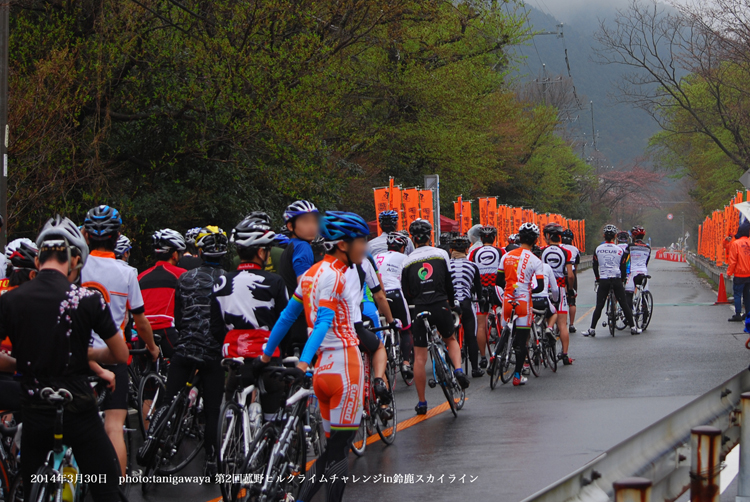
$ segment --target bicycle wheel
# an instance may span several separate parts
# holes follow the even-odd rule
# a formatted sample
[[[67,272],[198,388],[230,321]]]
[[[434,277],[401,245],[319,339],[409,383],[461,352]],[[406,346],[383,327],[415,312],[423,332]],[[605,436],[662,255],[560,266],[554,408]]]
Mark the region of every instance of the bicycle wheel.
[[[542,359],[543,359],[538,333],[538,326],[532,323],[531,332],[527,344],[527,356],[531,371],[535,377],[539,377],[541,372]]]
[[[317,458],[321,455],[325,448],[326,440],[324,428],[317,398],[312,394],[308,399],[307,409],[308,423],[310,428],[309,437],[309,445],[312,450],[308,449],[308,456],[312,455]]]
[[[363,412],[361,421],[358,429],[353,440],[351,448],[354,453],[360,458],[365,452],[367,444],[367,436],[368,438],[367,429],[367,415]],[[366,405],[370,406],[369,405],[369,400],[366,400]]]
[[[494,354],[494,351],[500,339],[498,332],[496,321],[494,314],[492,314],[487,316],[487,350],[490,355]]]
[[[281,449],[286,451],[279,470],[280,480],[275,490],[272,490],[273,500],[297,500],[306,469],[306,441],[305,437],[304,424],[302,420],[298,420],[295,432],[288,440],[286,447]]]
[[[502,353],[499,355],[500,359],[500,371],[501,373],[500,378],[503,384],[507,383],[512,379],[515,368],[515,351],[512,346],[514,339],[513,333],[509,329],[509,336],[504,336],[506,340],[502,349]]]
[[[397,416],[396,395],[394,391],[395,374],[392,381],[390,373],[386,373],[387,381],[390,390],[391,398],[391,403],[388,405],[379,409],[377,415],[373,418],[376,430],[381,439],[385,444],[390,445],[394,442],[397,430]]]
[[[544,349],[546,353],[546,358],[548,363],[548,367],[552,372],[556,372],[558,364],[557,350],[556,349],[557,339],[552,335],[548,333],[545,333],[544,338]]]
[[[455,375],[451,359],[447,357],[446,361],[448,365],[449,371],[449,381],[453,388],[453,394],[454,398],[455,406],[457,410],[461,410],[465,403],[465,391],[460,385]]]
[[[152,372],[142,377],[137,394],[137,406],[139,421],[139,426],[142,436],[145,440],[149,424],[159,405],[159,397],[166,395],[166,387],[163,379],[157,372]]]
[[[653,313],[654,306],[653,297],[650,291],[643,291],[641,300],[642,304],[641,306],[642,312],[642,322],[641,329],[645,331],[650,323]]]
[[[251,479],[260,476],[264,476],[266,471],[266,467],[271,459],[273,448],[276,442],[278,434],[276,426],[272,423],[266,423],[260,428],[253,441],[250,448],[249,453],[241,469],[241,475],[247,475]],[[232,500],[237,501],[245,501],[256,500],[263,486],[263,482],[259,483],[253,483],[243,486],[238,484],[233,486]]]
[[[608,325],[611,336],[615,336],[616,325],[617,307],[617,303],[613,293],[611,291],[608,298]]]
[[[394,344],[390,335],[389,335],[384,338],[387,359],[386,372],[386,376],[389,383],[389,388],[394,388],[396,383],[396,374],[400,371],[399,368],[400,353],[398,345]]]
[[[177,422],[177,430],[168,437],[165,446],[165,453],[158,471],[165,474],[172,474],[181,470],[189,464],[203,447],[205,432],[205,415],[201,409],[200,391],[194,402],[190,405],[187,392],[177,396],[183,401],[171,418]]]
[[[30,500],[36,502],[42,502],[55,501],[62,490],[62,484],[54,481],[53,480],[59,479],[54,470],[50,467],[46,465],[42,465],[36,472],[37,478],[46,481],[33,483],[30,492]]]
[[[434,378],[437,384],[441,388],[454,416],[457,416],[457,409],[453,394],[453,388],[448,374],[449,368],[446,362],[447,356],[441,349],[439,349],[433,344],[430,349],[431,358],[432,358]]]
[[[487,371],[490,378],[490,387],[493,391],[496,387],[501,374],[500,365],[500,354],[496,352],[491,352],[491,356],[489,365]],[[502,346],[498,347],[499,344],[496,345],[496,350],[502,350]]]
[[[231,480],[233,475],[238,474],[244,463],[248,452],[244,451],[243,411],[235,401],[226,401],[220,411],[217,435],[218,446],[217,451],[217,471],[223,481]],[[220,487],[224,502],[230,502],[234,489],[235,483],[227,482],[221,482]]]

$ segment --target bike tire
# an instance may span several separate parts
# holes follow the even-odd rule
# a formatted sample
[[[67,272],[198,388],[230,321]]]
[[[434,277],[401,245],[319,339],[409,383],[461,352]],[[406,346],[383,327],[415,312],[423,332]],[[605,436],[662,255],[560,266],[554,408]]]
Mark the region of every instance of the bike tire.
[[[527,344],[528,347],[527,356],[531,371],[535,377],[539,377],[541,373],[541,367],[543,358],[538,333],[538,325],[532,324],[531,332]]]
[[[241,470],[241,474],[253,476],[254,475],[265,475],[266,468],[271,458],[274,445],[278,436],[278,432],[276,426],[272,423],[265,423],[258,431],[251,445],[247,456]],[[256,500],[263,485],[262,483],[252,483],[247,486],[236,485],[233,487],[232,502],[240,502]]]
[[[515,352],[513,348],[513,340],[512,331],[508,330],[508,333],[503,335],[505,341],[502,348],[502,352],[499,356],[500,360],[500,378],[503,384],[505,384],[512,380],[513,374],[515,370]]]
[[[499,354],[492,352],[490,361],[487,372],[490,378],[490,387],[492,391],[496,388],[498,380],[500,379],[500,373]]]
[[[297,500],[303,481],[306,469],[306,455],[307,443],[304,428],[303,420],[298,420],[295,433],[289,441],[284,460],[284,464],[287,470],[280,473],[282,481],[278,482],[278,488],[272,492],[275,496],[274,500]]]
[[[642,324],[641,329],[645,331],[648,327],[650,323],[653,314],[654,304],[653,297],[650,291],[644,291],[642,294],[642,304],[641,308],[646,310],[647,314],[642,314]]]
[[[197,455],[203,447],[205,435],[205,413],[196,411],[202,395],[200,391],[193,406],[188,406],[188,397],[186,393],[180,395],[183,402],[180,413],[173,415],[179,417],[178,428],[171,441],[176,448],[165,464],[162,457],[163,465],[159,467],[159,472],[165,474],[173,474],[185,468]]]
[[[449,368],[446,364],[447,354],[444,354],[432,344],[430,352],[432,358],[434,379],[441,388],[453,414],[457,417],[457,409],[453,394],[453,387],[450,378],[447,374],[447,369]]]
[[[557,341],[554,337],[550,337],[549,335],[545,335],[547,338],[546,346],[545,349],[547,353],[548,367],[554,374],[557,370],[558,366],[558,360],[556,347]]]
[[[145,441],[148,429],[147,421],[149,422],[158,408],[159,397],[166,395],[166,386],[163,378],[157,372],[151,372],[141,378],[137,396],[137,408],[139,420],[138,421],[142,437]]]
[[[313,395],[308,398],[308,403],[307,410],[310,429],[310,443],[313,449],[313,452],[308,451],[308,456],[319,457],[325,449],[326,441],[325,432],[318,402],[316,397]]]
[[[449,381],[453,387],[453,393],[455,406],[457,410],[461,410],[465,403],[465,390],[460,386],[453,370],[454,370],[452,362],[449,358],[446,361],[449,367],[450,375]]]
[[[62,488],[62,484],[51,481],[44,482],[32,483],[29,500],[37,502],[46,502],[52,500],[56,500],[58,493]],[[50,467],[46,465],[42,465],[36,472],[38,479],[48,479],[53,480],[57,478],[56,472]]]
[[[617,303],[611,292],[608,298],[608,325],[611,336],[614,337],[616,328],[616,311]]]
[[[625,330],[628,326],[626,323],[624,314],[619,304],[616,310],[616,326],[617,330],[621,331]]]
[[[217,438],[218,445],[217,452],[217,472],[223,480],[230,479],[242,469],[247,455],[244,448],[243,411],[235,401],[226,401],[220,410]],[[224,502],[231,502],[235,483],[219,483]]]
[[[390,390],[391,399],[391,403],[385,408],[391,416],[386,420],[383,419],[382,409],[378,411],[378,415],[374,417],[375,427],[378,434],[383,442],[387,445],[393,444],[397,431],[397,414],[396,395],[394,389],[395,379],[395,375],[392,377],[387,371],[386,376],[388,380],[387,383]]]
[[[364,455],[366,449],[368,436],[367,431],[367,417],[364,412],[358,429],[352,442],[351,450],[352,450],[358,458]]]

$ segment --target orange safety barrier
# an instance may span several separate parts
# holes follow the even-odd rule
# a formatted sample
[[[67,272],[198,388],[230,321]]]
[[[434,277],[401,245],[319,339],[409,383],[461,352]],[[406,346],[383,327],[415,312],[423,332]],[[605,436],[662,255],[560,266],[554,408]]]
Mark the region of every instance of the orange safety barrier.
[[[713,211],[711,215],[706,217],[703,223],[699,226],[698,233],[698,255],[703,257],[713,262],[720,267],[726,265],[727,259],[725,246],[727,237],[733,238],[736,233],[739,226],[740,217],[740,213],[733,205],[743,202],[743,192],[739,191],[735,195],[723,209]],[[745,196],[745,200],[750,200],[749,196]]]
[[[686,259],[683,253],[676,251],[667,251],[664,247],[656,251],[655,258],[661,260],[677,262],[686,262]]]

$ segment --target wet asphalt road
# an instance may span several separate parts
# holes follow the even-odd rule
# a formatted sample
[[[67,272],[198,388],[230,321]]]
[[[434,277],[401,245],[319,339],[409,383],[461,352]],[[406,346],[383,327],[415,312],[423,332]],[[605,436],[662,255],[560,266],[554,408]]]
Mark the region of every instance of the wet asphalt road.
[[[692,273],[688,264],[653,260],[649,271],[653,277],[650,286],[657,306],[649,330],[637,337],[623,331],[613,338],[599,322],[597,338],[582,338],[580,332],[590,324],[594,297],[592,271],[585,271],[579,275],[579,334],[572,335],[570,353],[576,360],[572,367],[561,367],[556,374],[544,369],[541,378],[531,377],[526,387],[500,386],[491,392],[488,378],[473,379],[464,408],[456,419],[449,411],[437,414],[399,431],[394,445],[387,447],[379,440],[369,445],[363,458],[350,457],[350,474],[361,478],[355,483],[348,483],[344,499],[374,501],[413,500],[446,501],[466,497],[515,502],[537,492],[623,440],[747,367],[748,355],[743,346],[746,338],[739,323],[726,323],[731,312],[727,306],[713,306],[716,295]],[[208,501],[220,496],[217,486],[157,485],[144,499],[136,485],[127,492],[130,500]],[[401,383],[396,392],[400,422],[413,418],[417,392]],[[385,483],[377,476],[414,475],[414,483]],[[426,389],[430,409],[445,402],[439,389]],[[200,457],[182,474],[200,474]],[[315,500],[325,500],[323,490]]]

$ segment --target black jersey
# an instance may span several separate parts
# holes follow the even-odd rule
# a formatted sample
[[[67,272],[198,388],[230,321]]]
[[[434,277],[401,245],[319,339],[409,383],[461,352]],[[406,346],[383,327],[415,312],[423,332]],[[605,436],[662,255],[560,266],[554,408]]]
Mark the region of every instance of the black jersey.
[[[441,249],[430,246],[423,246],[411,253],[404,262],[402,277],[402,290],[408,302],[415,305],[427,305],[439,302],[447,301],[452,304],[454,300],[454,289],[449,264],[450,259],[447,253]]]

